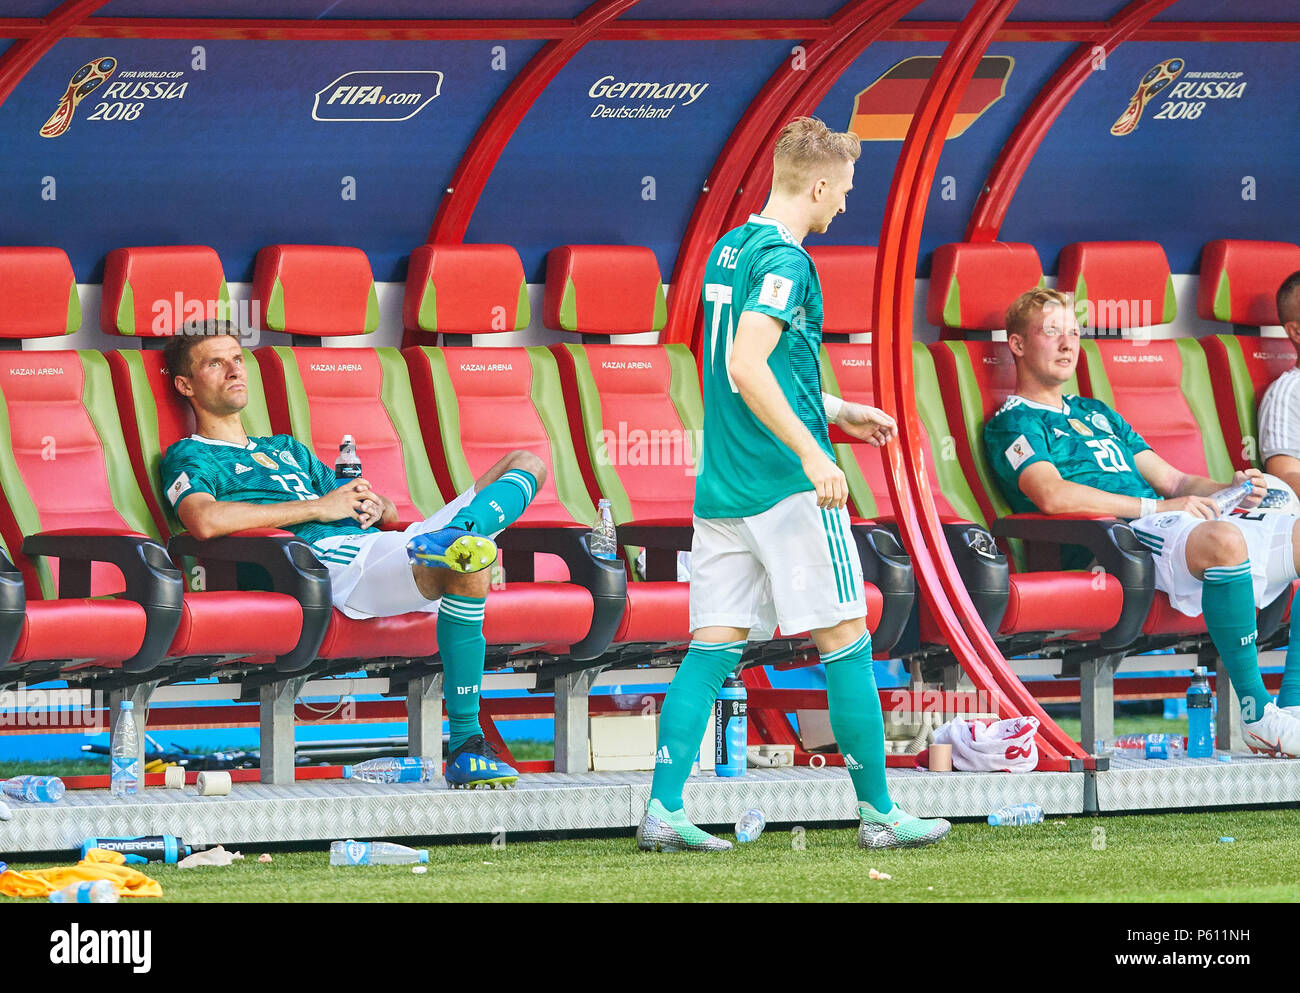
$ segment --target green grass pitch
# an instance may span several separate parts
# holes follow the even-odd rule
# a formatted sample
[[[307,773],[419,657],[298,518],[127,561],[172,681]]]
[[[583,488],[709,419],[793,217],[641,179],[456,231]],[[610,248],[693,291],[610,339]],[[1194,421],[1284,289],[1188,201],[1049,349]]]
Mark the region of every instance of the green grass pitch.
[[[1112,817],[1051,818],[1044,824],[1021,828],[991,828],[982,823],[958,823],[945,843],[923,850],[870,853],[857,849],[853,827],[796,831],[770,827],[758,841],[722,855],[638,853],[632,836],[547,840],[504,840],[504,845],[416,843],[431,850],[427,874],[415,875],[409,867],[330,868],[324,846],[312,851],[272,851],[273,863],[258,863],[259,850],[244,847],[245,859],[227,868],[180,869],[152,864],[145,870],[162,883],[166,902],[282,902],[753,901],[951,902],[955,901],[1242,902],[1295,901],[1300,893],[1300,808]],[[871,867],[890,874],[891,880],[869,880]],[[36,868],[19,857],[12,868]]]

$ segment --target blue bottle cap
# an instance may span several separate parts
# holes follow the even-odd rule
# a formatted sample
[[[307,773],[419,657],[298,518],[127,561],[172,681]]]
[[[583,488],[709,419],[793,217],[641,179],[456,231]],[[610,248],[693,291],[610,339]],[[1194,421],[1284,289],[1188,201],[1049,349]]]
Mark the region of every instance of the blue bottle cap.
[[[429,860],[429,854],[428,850],[418,850],[418,862],[421,864],[427,864]]]
[[[133,702],[128,700],[121,701],[120,710],[133,710],[134,706]]]
[[[353,766],[349,765],[344,765],[342,773],[343,778],[348,779],[353,778]]]

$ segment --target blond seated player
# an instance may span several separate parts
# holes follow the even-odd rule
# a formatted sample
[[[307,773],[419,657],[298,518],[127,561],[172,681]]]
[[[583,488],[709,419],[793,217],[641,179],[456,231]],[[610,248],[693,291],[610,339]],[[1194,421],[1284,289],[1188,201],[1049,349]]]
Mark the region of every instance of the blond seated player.
[[[1079,330],[1071,298],[1057,290],[1035,289],[1020,295],[1006,313],[1007,341],[1016,365],[1016,390],[984,428],[986,456],[1013,511],[1112,516],[1130,519],[1134,533],[1154,555],[1156,588],[1166,593],[1173,607],[1190,617],[1202,615],[1241,704],[1246,742],[1255,751],[1300,757],[1300,718],[1279,708],[1268,694],[1259,671],[1256,644],[1256,610],[1285,592],[1297,577],[1297,518],[1286,514],[1233,514],[1221,520],[1210,496],[1227,484],[1180,471],[1160,457],[1120,415],[1100,400],[1063,393],[1064,384],[1073,377],[1079,358]],[[1267,491],[1260,471],[1236,472],[1234,483],[1254,482],[1252,493],[1240,506],[1255,508]],[[1295,673],[1300,663],[1293,652],[1288,654],[1287,672]]]

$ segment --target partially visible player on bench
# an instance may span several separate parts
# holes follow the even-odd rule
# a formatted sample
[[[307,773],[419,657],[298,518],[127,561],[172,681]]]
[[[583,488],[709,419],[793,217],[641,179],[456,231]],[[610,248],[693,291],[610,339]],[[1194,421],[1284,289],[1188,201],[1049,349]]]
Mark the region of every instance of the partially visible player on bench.
[[[1256,645],[1256,610],[1282,594],[1297,577],[1297,518],[1279,513],[1228,516],[1221,521],[1209,496],[1226,484],[1180,472],[1158,455],[1115,411],[1099,400],[1063,394],[1063,385],[1073,376],[1079,357],[1079,330],[1070,297],[1056,290],[1034,289],[1019,296],[1006,313],[1008,341],[1017,369],[1016,390],[984,428],[986,456],[1013,511],[1113,516],[1131,520],[1134,533],[1154,553],[1157,589],[1166,593],[1174,607],[1192,618],[1201,613],[1241,703],[1246,742],[1253,750],[1300,757],[1300,707],[1279,708],[1267,692],[1259,672]],[[1288,654],[1284,687],[1300,681],[1300,632],[1293,613],[1292,647]],[[1254,469],[1236,473],[1233,481],[1254,480],[1254,491],[1241,505],[1253,509],[1267,492],[1260,473]]]
[[[163,352],[176,390],[190,402],[196,416],[196,433],[169,446],[162,463],[163,489],[185,528],[202,540],[250,528],[285,528],[307,541],[330,575],[334,605],[347,616],[360,619],[418,611],[437,612],[437,640],[444,671],[451,740],[445,775],[449,786],[510,785],[518,773],[498,757],[484,737],[478,718],[485,650],[482,619],[490,582],[488,568],[498,556],[493,537],[521,516],[546,477],[542,460],[527,451],[514,451],[500,460],[469,489],[435,514],[398,532],[376,528],[398,523],[393,501],[375,492],[363,477],[342,482],[306,446],[290,435],[249,438],[239,416],[248,402],[246,375],[237,329],[224,322],[209,322],[169,340]]]
[[[1269,386],[1262,399],[1258,410],[1260,456],[1264,463],[1265,471],[1282,479],[1300,494],[1300,270],[1285,279],[1276,293],[1276,304],[1280,322],[1297,352],[1297,366],[1286,371]]]

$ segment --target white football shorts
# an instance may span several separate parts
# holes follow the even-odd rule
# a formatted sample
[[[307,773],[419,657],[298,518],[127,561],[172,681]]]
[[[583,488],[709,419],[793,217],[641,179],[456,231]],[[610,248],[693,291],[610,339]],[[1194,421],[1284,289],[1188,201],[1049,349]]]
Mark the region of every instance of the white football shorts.
[[[404,531],[389,531],[324,538],[311,545],[314,553],[329,571],[333,604],[346,616],[355,619],[389,616],[418,611],[436,612],[440,601],[427,599],[418,591],[406,551],[406,543],[413,536],[445,527],[474,497],[476,490],[472,487],[425,520],[412,523]]]
[[[846,509],[821,510],[812,490],[791,495],[760,514],[739,518],[694,518],[690,586],[690,630],[713,626],[749,629],[749,640],[768,640],[779,626],[784,635],[796,635],[811,630],[830,627],[848,619],[866,617],[862,569]]]
[[[1141,542],[1153,552],[1156,573],[1155,584],[1157,589],[1167,594],[1173,607],[1188,616],[1195,617],[1202,613],[1202,581],[1192,575],[1186,562],[1186,544],[1191,531],[1204,520],[1184,511],[1154,514],[1131,521],[1131,526]],[[1291,534],[1298,518],[1291,515],[1271,512],[1229,515],[1225,520],[1237,526],[1246,542],[1251,567],[1256,607],[1261,608],[1272,602],[1297,578]]]

